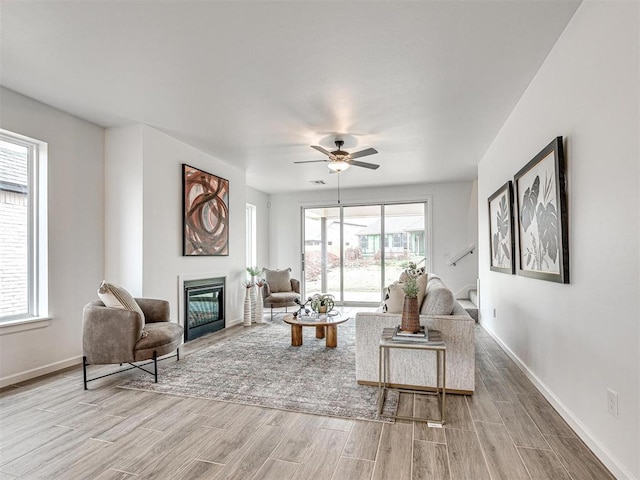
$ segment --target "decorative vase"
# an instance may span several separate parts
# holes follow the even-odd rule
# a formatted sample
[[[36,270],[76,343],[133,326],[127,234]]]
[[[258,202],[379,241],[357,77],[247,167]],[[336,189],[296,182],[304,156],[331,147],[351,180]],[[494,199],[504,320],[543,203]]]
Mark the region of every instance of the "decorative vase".
[[[416,297],[405,297],[404,301],[402,314],[401,321],[401,330],[413,333],[417,333],[420,329],[418,301]]]
[[[246,291],[244,303],[243,324],[245,326],[250,326],[251,324],[251,306],[250,291],[249,293],[250,288],[245,288]]]
[[[255,284],[252,284],[250,288],[247,290],[249,290],[250,300],[250,314],[251,322],[255,322],[256,321],[255,316],[256,294],[256,288]]]
[[[263,308],[262,287],[256,285],[257,293],[257,297],[255,306],[254,311],[255,318],[255,322],[259,324],[264,324]]]

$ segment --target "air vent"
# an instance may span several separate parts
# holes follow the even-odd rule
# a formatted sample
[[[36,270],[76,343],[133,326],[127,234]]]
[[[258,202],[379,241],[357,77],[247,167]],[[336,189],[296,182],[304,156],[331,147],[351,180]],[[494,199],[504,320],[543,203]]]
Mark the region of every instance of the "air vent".
[[[323,180],[313,180],[309,182],[315,185],[324,185],[325,183],[325,181]]]

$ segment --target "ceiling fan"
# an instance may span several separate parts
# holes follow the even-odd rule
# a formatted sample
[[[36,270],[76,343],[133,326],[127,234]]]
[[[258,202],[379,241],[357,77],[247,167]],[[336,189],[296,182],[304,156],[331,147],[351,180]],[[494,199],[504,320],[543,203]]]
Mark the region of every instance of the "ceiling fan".
[[[323,162],[328,162],[328,166],[331,171],[337,173],[344,171],[352,166],[358,166],[374,170],[380,167],[379,165],[360,161],[355,161],[354,159],[378,153],[377,149],[370,148],[353,153],[351,153],[341,150],[344,143],[344,140],[335,140],[335,143],[337,150],[331,152],[320,146],[312,146],[310,147],[328,156],[329,159],[305,161],[296,161],[295,164]]]

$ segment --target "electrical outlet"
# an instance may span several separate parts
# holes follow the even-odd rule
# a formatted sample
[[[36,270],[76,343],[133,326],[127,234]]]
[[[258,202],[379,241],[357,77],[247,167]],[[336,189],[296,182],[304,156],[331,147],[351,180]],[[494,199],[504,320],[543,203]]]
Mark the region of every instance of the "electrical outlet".
[[[618,419],[618,394],[611,389],[607,388],[607,407],[608,413]]]
[[[495,308],[493,310],[493,318],[497,318],[497,312]]]

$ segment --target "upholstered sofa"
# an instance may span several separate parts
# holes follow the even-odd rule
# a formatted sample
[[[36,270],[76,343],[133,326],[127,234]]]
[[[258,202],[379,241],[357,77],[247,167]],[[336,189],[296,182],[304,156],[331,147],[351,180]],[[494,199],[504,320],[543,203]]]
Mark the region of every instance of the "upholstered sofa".
[[[475,389],[475,322],[463,308],[439,277],[429,276],[426,289],[426,295],[421,306],[420,323],[429,329],[441,331],[446,348],[446,388],[448,393],[472,394]],[[397,327],[401,321],[401,313],[385,313],[380,310],[376,312],[357,312],[356,317],[356,378],[359,384],[378,385],[379,344],[382,328]],[[435,354],[431,352],[393,349],[389,353],[390,365],[390,382],[393,386],[426,389],[436,388],[436,365]],[[442,313],[451,310],[448,314]]]

